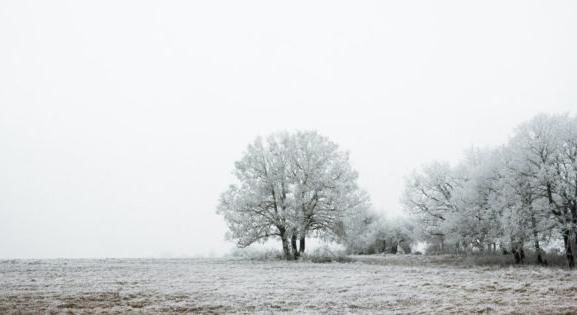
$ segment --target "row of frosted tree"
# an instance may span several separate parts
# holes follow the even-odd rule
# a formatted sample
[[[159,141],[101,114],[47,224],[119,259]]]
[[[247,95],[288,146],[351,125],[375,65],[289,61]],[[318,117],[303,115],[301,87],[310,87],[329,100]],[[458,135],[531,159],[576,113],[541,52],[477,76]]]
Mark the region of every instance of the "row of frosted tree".
[[[416,241],[425,240],[440,252],[500,251],[512,254],[518,263],[523,262],[527,248],[534,252],[538,263],[544,263],[543,247],[558,242],[562,243],[568,265],[574,268],[577,234],[577,118],[566,115],[540,115],[518,127],[506,145],[493,149],[471,149],[457,165],[440,162],[431,163],[408,176],[402,202],[410,217],[402,219],[387,219],[371,211],[369,197],[357,184],[357,174],[350,165],[349,156],[333,142],[315,132],[276,133],[264,138],[259,137],[248,147],[234,169],[236,180],[221,196],[217,212],[224,216],[229,229],[229,237],[242,247],[272,239],[280,239],[286,259],[295,259],[305,252],[306,238],[314,237],[338,241],[344,244],[350,253],[396,252],[401,247],[406,253]]]
[[[421,239],[434,240],[439,250],[461,252],[472,251],[502,251],[513,255],[517,264],[524,261],[526,248],[536,252],[537,263],[544,263],[543,246],[557,241],[562,242],[569,267],[574,268],[577,233],[577,118],[567,115],[540,115],[518,127],[506,145],[493,149],[471,149],[457,165],[440,162],[430,163],[408,177],[402,200],[405,209],[414,216],[416,229]]]

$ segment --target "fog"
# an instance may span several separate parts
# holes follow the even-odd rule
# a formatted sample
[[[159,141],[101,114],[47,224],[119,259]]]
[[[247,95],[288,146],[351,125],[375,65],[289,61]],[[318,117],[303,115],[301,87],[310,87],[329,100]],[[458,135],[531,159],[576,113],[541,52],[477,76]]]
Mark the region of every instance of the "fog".
[[[494,146],[505,143],[516,125],[538,113],[576,112],[577,96],[577,3],[569,1],[440,1],[354,2],[184,1],[2,1],[0,11],[0,258],[95,257],[140,257],[218,255],[227,252],[233,244],[224,240],[225,222],[214,212],[220,193],[233,181],[232,168],[250,141],[274,131],[315,129],[351,152],[351,161],[360,174],[360,185],[369,192],[375,208],[393,217],[402,213],[399,201],[404,176],[424,163],[436,159],[457,161],[470,146]]]

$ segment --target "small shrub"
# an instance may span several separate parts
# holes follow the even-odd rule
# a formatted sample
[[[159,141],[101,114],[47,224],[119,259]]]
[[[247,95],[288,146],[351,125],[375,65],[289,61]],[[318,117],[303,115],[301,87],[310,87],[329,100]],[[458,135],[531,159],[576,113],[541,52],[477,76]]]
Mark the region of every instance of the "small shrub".
[[[566,256],[562,253],[558,251],[556,252],[544,253],[543,258],[547,264],[548,265],[550,266],[567,267],[568,263],[567,262]]]
[[[506,266],[514,264],[514,260],[512,255],[493,254],[489,254],[485,255],[471,255],[466,257],[463,264],[470,266]]]
[[[354,262],[354,259],[350,258],[352,257],[344,256],[336,256],[334,259],[335,262],[342,263],[349,263]]]
[[[303,260],[312,262],[313,263],[328,263],[332,262],[345,263],[349,263],[355,260],[346,255],[345,251],[339,250],[332,250],[327,247],[321,247],[316,249],[309,254],[303,255]]]
[[[506,255],[494,253],[477,253],[465,257],[464,264],[470,266],[508,266],[515,265],[514,257],[510,254],[506,254]],[[566,258],[562,255],[558,253],[545,253],[541,256],[545,260],[545,265],[550,266],[563,267],[567,266]],[[521,265],[537,265],[537,256],[534,251],[529,250],[525,250],[525,259]]]
[[[328,256],[310,256],[310,261],[314,263],[328,263],[332,262],[332,258]]]
[[[254,261],[261,261],[280,260],[285,259],[281,251],[274,249],[267,248],[267,249],[242,248],[236,248],[231,251],[230,256],[237,258],[249,260]]]

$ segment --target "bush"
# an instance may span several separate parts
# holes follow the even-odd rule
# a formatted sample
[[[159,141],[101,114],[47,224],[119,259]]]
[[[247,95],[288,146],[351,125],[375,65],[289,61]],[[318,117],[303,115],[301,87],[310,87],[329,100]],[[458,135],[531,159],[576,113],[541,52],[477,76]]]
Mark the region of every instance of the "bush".
[[[470,266],[508,266],[514,264],[514,260],[512,255],[494,254],[487,254],[483,255],[479,254],[480,255],[471,255],[466,257],[463,264]]]
[[[268,248],[263,249],[247,248],[234,248],[230,254],[231,257],[255,261],[261,261],[280,260],[284,260],[284,255],[280,250]]]
[[[470,266],[507,266],[516,265],[512,254],[482,253],[468,255],[463,262]],[[567,263],[565,256],[558,253],[544,253],[542,256],[547,266],[566,267]],[[535,252],[530,250],[525,250],[525,258],[522,265],[537,265],[537,256]]]
[[[346,256],[336,256],[335,258],[334,256],[334,261],[340,263],[350,263],[356,261],[350,257]]]
[[[304,254],[302,257],[303,260],[312,262],[313,263],[329,263],[333,262],[344,263],[349,263],[355,260],[349,257],[348,257],[344,251],[340,250],[332,250],[325,246],[326,247],[321,247],[316,249],[309,254]]]
[[[311,262],[316,263],[328,263],[332,262],[332,258],[329,256],[310,256],[309,258]]]

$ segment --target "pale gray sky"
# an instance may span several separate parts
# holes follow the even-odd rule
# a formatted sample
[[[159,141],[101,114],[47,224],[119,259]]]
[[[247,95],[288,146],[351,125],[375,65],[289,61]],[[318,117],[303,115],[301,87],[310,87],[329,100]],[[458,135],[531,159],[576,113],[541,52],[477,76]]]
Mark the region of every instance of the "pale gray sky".
[[[279,130],[316,129],[349,150],[363,187],[370,193],[375,207],[391,214],[398,213],[403,176],[431,159],[458,160],[471,145],[490,146],[504,143],[517,124],[540,112],[574,112],[577,107],[577,1],[288,1],[1,1],[0,5],[0,258],[31,257],[126,257],[222,253],[231,246],[224,241],[225,224],[214,212],[219,194],[231,183],[233,163],[255,137]]]

